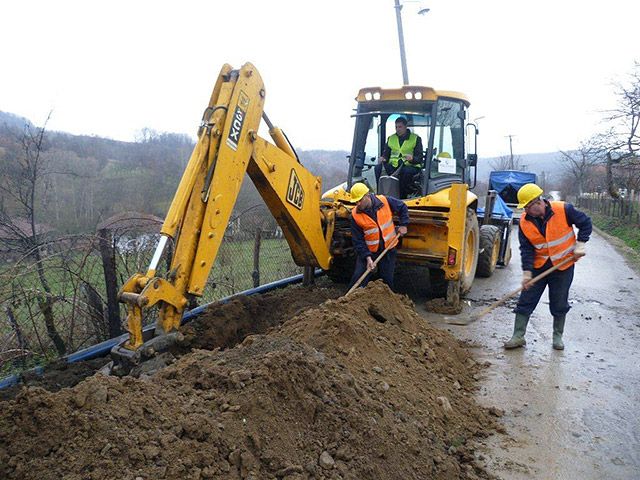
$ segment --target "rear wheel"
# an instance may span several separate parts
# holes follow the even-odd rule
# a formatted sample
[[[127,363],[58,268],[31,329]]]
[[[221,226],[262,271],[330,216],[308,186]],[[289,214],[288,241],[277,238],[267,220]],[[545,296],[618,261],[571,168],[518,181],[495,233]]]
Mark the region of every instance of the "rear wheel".
[[[501,231],[499,227],[492,225],[483,225],[480,229],[480,249],[481,253],[479,254],[476,275],[479,277],[489,277],[492,275],[496,268],[500,252]]]
[[[468,208],[465,223],[465,233],[462,256],[462,267],[459,279],[454,281],[447,281],[447,302],[456,309],[460,304],[460,297],[468,292],[471,288],[476,272],[478,260],[479,244],[479,238],[480,234],[476,212]]]
[[[345,284],[350,281],[355,269],[355,256],[351,255],[347,256],[335,256],[329,269],[326,273],[329,278],[335,283],[340,283]]]

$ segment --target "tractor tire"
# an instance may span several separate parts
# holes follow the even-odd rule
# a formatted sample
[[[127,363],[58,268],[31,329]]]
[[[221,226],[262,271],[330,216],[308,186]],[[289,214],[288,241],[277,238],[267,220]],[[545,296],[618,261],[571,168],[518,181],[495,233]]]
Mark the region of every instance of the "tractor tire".
[[[480,229],[480,248],[481,252],[479,256],[476,276],[486,278],[491,276],[494,272],[496,268],[500,252],[501,231],[499,227],[492,225],[483,225]]]
[[[477,216],[474,210],[468,209],[465,222],[465,235],[462,255],[462,269],[460,277],[458,280],[447,282],[447,293],[446,297],[447,301],[452,307],[457,308],[460,306],[460,298],[470,290],[475,277],[478,262],[480,233]]]

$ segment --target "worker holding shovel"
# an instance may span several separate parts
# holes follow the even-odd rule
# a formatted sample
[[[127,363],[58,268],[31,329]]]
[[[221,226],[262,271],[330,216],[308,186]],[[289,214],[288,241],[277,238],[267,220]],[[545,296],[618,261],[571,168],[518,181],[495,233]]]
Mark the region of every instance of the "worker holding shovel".
[[[355,286],[365,272],[371,272],[377,265],[379,277],[393,290],[393,282],[396,253],[395,249],[399,236],[406,234],[409,221],[408,209],[405,203],[391,196],[375,195],[371,193],[366,185],[362,183],[355,183],[350,190],[351,200],[357,203],[351,212],[351,226],[352,242],[357,255],[355,269],[350,285]],[[393,213],[399,217],[399,225],[397,235],[393,219]],[[362,287],[368,283],[368,275],[361,282]]]
[[[524,208],[525,215],[521,218],[519,226],[519,235],[522,269],[523,267],[522,290],[515,309],[515,322],[513,337],[503,345],[507,350],[524,346],[526,329],[530,316],[536,307],[547,285],[549,289],[549,299],[550,311],[553,317],[553,349],[563,350],[564,346],[562,338],[566,315],[570,308],[568,301],[568,294],[573,278],[575,261],[585,254],[585,244],[589,239],[592,229],[591,219],[572,205],[561,201],[547,201],[542,198],[543,191],[538,185],[531,183],[521,187],[517,194],[519,203],[518,208]],[[574,226],[578,228],[577,240],[574,231]],[[549,270],[554,270],[545,276],[541,274]],[[540,276],[540,280],[532,278]]]

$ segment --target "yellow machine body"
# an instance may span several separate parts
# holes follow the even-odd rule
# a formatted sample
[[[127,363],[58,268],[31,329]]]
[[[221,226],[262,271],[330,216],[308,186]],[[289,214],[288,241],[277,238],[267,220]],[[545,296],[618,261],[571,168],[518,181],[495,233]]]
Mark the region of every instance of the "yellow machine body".
[[[283,232],[296,264],[311,269],[319,267],[332,273],[346,257],[353,256],[348,227],[350,212],[354,205],[345,189],[354,178],[350,177],[347,183],[322,195],[321,179],[310,172],[299,162],[293,148],[280,130],[273,126],[264,112],[265,89],[260,73],[248,62],[237,71],[225,63],[218,76],[198,132],[198,140],[180,182],[161,230],[161,239],[147,272],[135,274],[122,287],[118,298],[127,305],[129,339],[118,351],[135,352],[145,343],[142,332],[142,320],[145,310],[157,305],[156,337],[176,331],[191,297],[202,295],[222,241],[245,174],[249,175]],[[470,270],[474,259],[467,254],[477,240],[469,239],[469,211],[475,211],[476,199],[463,181],[437,191],[404,200],[409,207],[411,222],[399,252],[400,259],[441,269],[454,285]],[[441,96],[455,98],[464,109],[469,103],[461,94],[435,91],[429,87],[405,87],[398,89],[384,90],[376,87],[361,90],[357,98],[359,105],[366,105],[368,101],[394,101],[401,109],[405,104],[410,111],[423,105],[436,105]],[[157,275],[158,262],[167,243],[174,244],[169,272],[163,278]],[[271,142],[257,135],[261,119],[268,124]]]

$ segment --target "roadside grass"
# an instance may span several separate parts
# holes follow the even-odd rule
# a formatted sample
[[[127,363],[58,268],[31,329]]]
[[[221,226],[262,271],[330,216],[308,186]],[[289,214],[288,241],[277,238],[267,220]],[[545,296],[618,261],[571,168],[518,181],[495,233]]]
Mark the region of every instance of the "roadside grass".
[[[620,254],[624,257],[629,267],[636,272],[640,276],[640,226],[627,223],[621,219],[609,217],[595,212],[588,212],[592,220],[594,227],[616,250]]]
[[[628,246],[632,248],[635,252],[640,253],[640,226],[636,224],[630,224],[626,221],[620,218],[608,217],[598,213],[590,213],[593,224],[601,230],[620,239]]]

